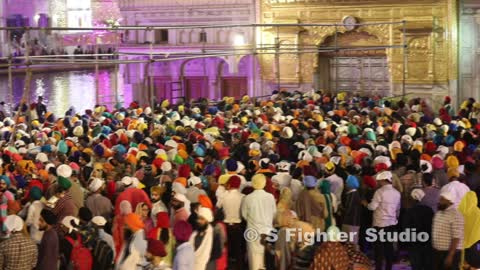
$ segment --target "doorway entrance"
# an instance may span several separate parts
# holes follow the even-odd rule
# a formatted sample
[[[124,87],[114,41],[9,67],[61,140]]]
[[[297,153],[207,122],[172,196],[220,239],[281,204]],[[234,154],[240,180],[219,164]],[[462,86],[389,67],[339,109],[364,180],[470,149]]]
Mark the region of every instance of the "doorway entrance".
[[[376,37],[365,32],[346,32],[348,33],[338,34],[335,41],[335,37],[328,37],[320,47],[332,47],[336,46],[341,49],[336,52],[320,52],[318,56],[318,64],[314,80],[317,88],[332,92],[352,92],[362,94],[387,96],[391,94],[391,78],[388,67],[388,61],[385,49],[366,50],[361,48],[367,46],[381,46],[380,42]]]

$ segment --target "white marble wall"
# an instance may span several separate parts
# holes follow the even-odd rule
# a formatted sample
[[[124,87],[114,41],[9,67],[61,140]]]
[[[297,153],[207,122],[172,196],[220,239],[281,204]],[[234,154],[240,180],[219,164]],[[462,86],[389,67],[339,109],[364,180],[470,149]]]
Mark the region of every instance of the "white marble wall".
[[[480,1],[476,0],[463,0],[460,9],[460,40],[459,44],[460,48],[459,63],[459,101],[469,97],[473,97],[477,100],[480,100]]]

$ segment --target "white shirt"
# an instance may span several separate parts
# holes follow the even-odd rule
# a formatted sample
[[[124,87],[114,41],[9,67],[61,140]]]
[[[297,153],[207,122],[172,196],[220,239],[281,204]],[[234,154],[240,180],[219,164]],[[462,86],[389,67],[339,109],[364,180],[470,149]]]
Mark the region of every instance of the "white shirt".
[[[342,196],[341,198],[344,188],[344,182],[342,178],[335,174],[332,175],[326,178],[331,184],[331,192],[334,193],[336,198],[337,204],[334,208],[338,208],[338,206],[341,202]]]
[[[458,181],[451,181],[451,182],[443,186],[440,191],[440,195],[443,192],[449,192],[453,194],[454,196],[454,202],[455,208],[458,208],[458,206],[460,202],[465,195],[466,193],[470,191],[470,188],[466,185],[465,184]]]
[[[263,190],[255,190],[244,198],[241,208],[241,212],[243,217],[247,222],[247,228],[253,229],[260,234],[264,233],[268,233],[272,230],[273,226],[273,220],[275,216],[276,210],[276,204],[273,195]]]
[[[26,225],[30,227],[30,233],[32,240],[33,240],[38,244],[40,243],[43,236],[43,231],[39,231],[39,221],[41,214],[42,209],[43,210],[44,206],[42,202],[38,200],[32,202],[28,209],[27,217],[26,221]]]
[[[227,224],[236,223],[241,223],[241,207],[242,201],[245,196],[244,194],[240,193],[238,189],[232,189],[234,190],[229,190],[225,192],[223,196],[219,202],[217,202],[217,208],[223,208],[225,216],[224,222]]]
[[[368,209],[374,211],[373,216],[373,226],[378,227],[385,227],[395,225],[398,223],[398,216],[399,216],[401,201],[400,203],[401,196],[400,192],[394,188],[390,183],[378,189],[375,193],[372,200],[368,205]]]

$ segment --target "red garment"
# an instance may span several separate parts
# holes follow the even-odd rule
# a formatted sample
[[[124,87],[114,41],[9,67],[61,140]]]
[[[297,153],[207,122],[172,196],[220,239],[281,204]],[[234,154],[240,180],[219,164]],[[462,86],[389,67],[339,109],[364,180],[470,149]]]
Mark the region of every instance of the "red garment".
[[[121,251],[122,245],[123,247],[124,237],[123,230],[125,225],[124,218],[125,217],[118,215],[120,216],[115,216],[113,221],[112,228],[112,236],[114,241],[116,258],[115,259],[116,262]]]
[[[224,246],[222,250],[222,256],[218,259],[216,261],[216,269],[219,270],[223,270],[227,269],[228,261],[228,247],[227,242],[228,244],[228,239],[226,239]],[[224,223],[222,222],[218,222],[217,225],[220,226],[226,238],[227,232],[226,227]]]
[[[119,194],[116,200],[115,205],[115,214],[116,216],[120,214],[120,202],[124,200],[125,200],[131,203],[132,209],[136,209],[137,205],[142,202],[146,203],[151,210],[152,206],[150,199],[146,193],[146,192],[140,189],[134,188],[127,188],[126,190]]]

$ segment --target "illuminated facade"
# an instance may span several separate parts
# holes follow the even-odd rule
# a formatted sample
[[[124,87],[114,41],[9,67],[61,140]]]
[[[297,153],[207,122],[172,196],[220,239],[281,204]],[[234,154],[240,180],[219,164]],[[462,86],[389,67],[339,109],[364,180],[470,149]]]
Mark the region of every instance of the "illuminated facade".
[[[254,89],[261,89],[256,85],[259,81],[259,67],[255,58],[247,54],[243,55],[237,55],[158,62],[148,66],[144,64],[134,64],[125,66],[125,84],[136,92],[136,99],[150,99],[154,97],[158,100],[165,98],[173,98],[183,96],[189,100],[204,97],[217,100],[223,96],[235,96],[239,97],[244,94],[257,95]],[[246,24],[255,23],[255,16],[256,0],[179,0],[175,1],[165,0],[120,0],[119,5],[123,18],[122,25],[134,25],[149,26],[218,25]],[[254,29],[249,27],[230,27],[226,26],[222,28],[213,28],[203,30],[199,28],[142,30],[129,30],[124,33],[124,42],[120,52],[133,54],[129,56],[121,56],[127,60],[144,59],[148,56],[142,57],[134,54],[160,53],[164,55],[180,55],[190,53],[200,53],[213,50],[224,52],[231,52],[236,49],[246,47],[251,47],[254,42]],[[146,90],[144,85],[154,85]]]
[[[308,23],[341,24],[344,16],[352,16],[360,23],[393,22],[406,21],[405,35],[407,47],[407,65],[403,66],[404,60],[403,48],[389,48],[380,50],[354,53],[350,52],[297,54],[293,53],[280,56],[280,70],[276,70],[274,55],[266,55],[262,57],[262,75],[264,80],[269,81],[274,89],[278,73],[282,88],[299,88],[308,89],[314,86],[330,91],[348,91],[400,95],[403,90],[403,82],[405,78],[405,92],[432,99],[433,105],[438,104],[445,95],[451,95],[454,101],[458,96],[457,86],[458,82],[457,53],[458,46],[457,19],[457,1],[449,0],[379,1],[363,0],[345,0],[341,1],[323,0],[266,0],[262,2],[260,19],[264,23]],[[364,25],[350,31],[342,26],[338,27],[337,44],[341,46],[394,45],[401,45],[403,36],[402,24]],[[330,45],[335,34],[335,27],[321,26],[319,27],[292,27],[279,33],[280,44],[292,44],[296,46],[309,45],[321,47]],[[274,29],[268,31],[263,31],[261,37],[263,43],[274,43],[277,33]],[[371,86],[364,86],[365,82],[369,82]]]

